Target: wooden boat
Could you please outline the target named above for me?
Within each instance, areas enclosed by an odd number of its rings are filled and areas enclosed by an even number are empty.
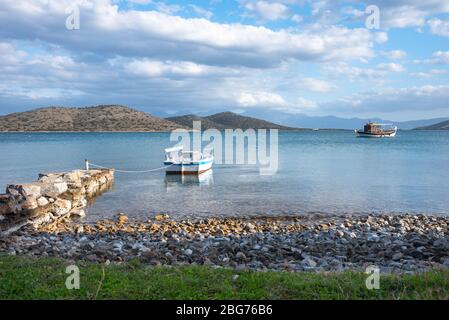
[[[169,148],[165,150],[165,158],[164,165],[167,165],[166,172],[168,174],[194,174],[198,175],[212,169],[212,165],[214,160],[212,149],[207,149],[202,152],[198,151],[184,151],[182,146],[178,146],[180,147]]]
[[[370,122],[365,125],[363,130],[355,130],[356,136],[359,137],[377,138],[390,137],[395,137],[397,132],[397,127],[390,124],[379,124]]]

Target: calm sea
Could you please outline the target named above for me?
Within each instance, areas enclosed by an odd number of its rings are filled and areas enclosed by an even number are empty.
[[[212,173],[198,178],[166,177],[163,171],[143,174],[117,173],[114,189],[100,197],[88,210],[88,221],[107,217],[123,212],[132,217],[141,218],[161,212],[168,213],[174,217],[227,215],[302,214],[312,212],[335,213],[401,212],[449,214],[449,132],[399,132],[397,137],[392,139],[357,139],[351,131],[315,131],[311,132],[279,132],[279,170],[275,176],[261,176],[257,167],[241,165],[216,165]],[[160,167],[163,161],[163,149],[171,145],[168,133],[0,133],[0,185],[2,189],[7,183],[35,181],[39,172],[62,171],[83,168],[85,158],[102,165],[128,170],[143,170]]]

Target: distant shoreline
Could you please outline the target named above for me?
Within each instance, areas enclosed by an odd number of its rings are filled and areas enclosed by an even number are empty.
[[[172,131],[113,131],[1,131],[0,129],[0,133],[169,133]],[[353,131],[353,129],[334,129],[330,128],[324,129],[317,129],[319,130],[308,128],[287,129],[265,128],[252,128],[255,130],[261,129],[270,130],[276,130],[284,132],[301,131]],[[235,130],[240,128],[230,128],[228,129]],[[193,132],[193,130],[186,130],[190,132]],[[431,131],[437,131],[435,130],[428,130]],[[445,131],[444,129],[439,131]],[[182,127],[178,129],[183,129]],[[223,131],[223,129],[218,131]]]

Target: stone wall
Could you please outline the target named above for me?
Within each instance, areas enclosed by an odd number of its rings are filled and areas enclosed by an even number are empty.
[[[40,174],[37,182],[25,184],[11,184],[7,186],[5,194],[0,194],[0,233],[6,234],[28,224],[37,225],[51,222],[63,216],[85,216],[84,209],[90,201],[111,187],[113,183],[114,175],[114,171],[105,169],[103,170],[79,170],[62,173],[58,173]]]

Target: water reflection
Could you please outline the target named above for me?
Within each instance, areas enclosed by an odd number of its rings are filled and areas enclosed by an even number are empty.
[[[171,191],[175,189],[179,186],[207,186],[212,185],[214,181],[213,178],[213,172],[214,171],[210,170],[205,172],[198,175],[194,174],[190,175],[170,174],[165,176],[165,186],[167,192]]]
[[[107,192],[115,190],[114,189],[114,185],[115,187],[114,181],[108,181],[108,182],[98,187],[93,193],[86,197],[88,206],[92,206],[100,196]]]

